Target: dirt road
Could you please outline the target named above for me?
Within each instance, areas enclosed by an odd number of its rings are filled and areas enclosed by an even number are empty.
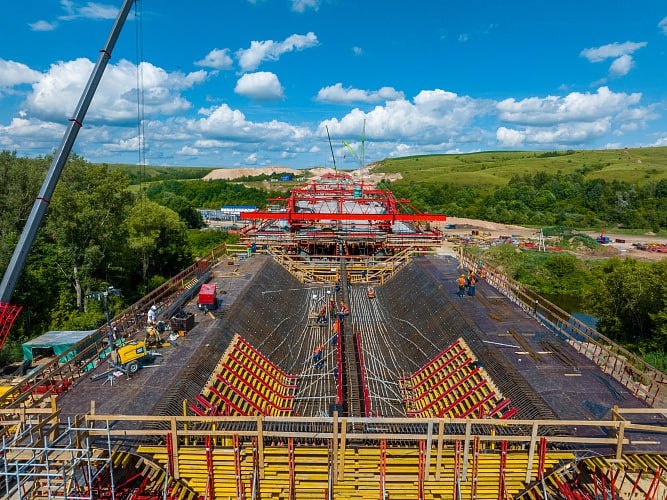
[[[624,257],[629,257],[641,260],[657,261],[667,257],[667,253],[659,253],[640,250],[633,246],[632,243],[647,243],[652,242],[667,245],[667,238],[650,235],[629,235],[604,232],[611,239],[611,243],[594,252],[577,254],[586,258],[606,258],[615,256]],[[538,230],[516,225],[504,224],[474,219],[452,217],[448,217],[446,224],[455,225],[456,229],[445,229],[442,223],[439,228],[446,234],[463,236],[468,235],[474,230],[490,234],[491,239],[503,236],[517,236],[521,238],[537,238]],[[600,232],[582,231],[579,232],[594,238],[600,235]],[[625,240],[625,243],[615,243],[617,239]]]

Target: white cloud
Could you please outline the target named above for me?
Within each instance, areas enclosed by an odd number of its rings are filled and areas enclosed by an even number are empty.
[[[310,153],[319,153],[321,151],[319,147],[317,146],[313,146],[307,151]]]
[[[118,12],[118,7],[114,6],[91,2],[86,3],[86,5],[80,5],[68,0],[61,0],[61,5],[66,12],[66,14],[58,17],[58,19],[67,21],[81,18],[92,19],[115,19]]]
[[[318,45],[317,37],[312,31],[304,35],[293,34],[281,42],[276,42],[272,40],[260,41],[252,41],[249,49],[241,49],[236,52],[242,71],[251,71],[255,69],[264,61],[275,61],[279,59],[282,54],[294,51],[300,51]]]
[[[311,8],[314,10],[318,10],[319,8],[320,0],[292,0],[292,10],[296,12],[303,13],[306,9]]]
[[[357,46],[353,46],[352,49],[354,55],[359,56],[363,55],[363,53],[364,53],[362,48]]]
[[[50,120],[60,120],[70,117],[73,112],[94,65],[91,61],[85,58],[81,58],[72,61],[55,63],[34,85],[26,100],[27,110],[38,118]],[[109,65],[91,104],[87,119],[101,122],[118,123],[136,120],[136,79],[137,66],[126,60],[121,60],[115,65]],[[169,73],[163,69],[146,62],[141,65],[143,80],[144,112],[147,117],[158,115],[179,113],[190,108],[190,103],[180,95],[180,91],[190,88],[204,80],[208,74],[202,70],[187,74],[179,72]]]
[[[0,59],[0,88],[7,87],[11,87],[22,84],[33,83],[39,81],[42,76],[41,73],[30,68],[26,65],[22,63]]]
[[[226,141],[205,139],[195,141],[195,146],[199,148],[211,149],[212,148],[221,148],[226,147],[224,148],[234,147],[238,145],[238,143],[233,141]]]
[[[245,162],[248,164],[256,164],[257,162],[257,157],[258,157],[257,153],[251,153],[245,158]]]
[[[188,126],[192,131],[202,135],[203,139],[227,141],[237,141],[245,143],[291,141],[300,142],[311,137],[312,133],[308,128],[296,126],[288,123],[275,120],[268,122],[249,122],[241,111],[232,109],[227,104],[223,104],[218,107],[199,111],[205,118],[189,122]]]
[[[667,34],[667,17],[665,17],[659,22],[658,26],[666,36]]]
[[[517,101],[512,97],[496,103],[501,121],[519,124],[548,126],[570,121],[592,121],[621,112],[638,103],[642,97],[640,93],[627,94],[613,92],[607,87],[600,87],[595,94],[573,92],[564,97],[556,96],[548,96],[544,98],[532,97]]]
[[[66,125],[47,122],[37,119],[30,119],[23,116],[19,116],[12,119],[9,125],[5,126],[0,126],[0,142],[4,148],[39,151],[43,153],[51,152],[56,144],[62,137],[66,129]]]
[[[502,147],[507,147],[511,148],[518,147],[522,145],[525,139],[525,132],[513,129],[509,129],[505,127],[499,127],[496,132],[496,139],[498,143]]]
[[[628,42],[621,43],[614,43],[592,48],[588,48],[581,51],[580,55],[592,62],[600,62],[610,58],[614,59],[611,64],[609,70],[609,77],[616,78],[627,75],[634,65],[632,54],[639,49],[646,46],[648,42]]]
[[[507,99],[497,103],[500,121],[525,127],[499,127],[496,132],[496,142],[502,147],[516,148],[526,145],[549,146],[565,146],[586,145],[609,134],[620,136],[627,132],[645,128],[647,121],[659,118],[654,105],[646,106],[638,106],[642,95],[638,93],[629,94],[612,92],[606,87],[601,87],[594,93],[583,93],[573,92],[564,97],[550,96],[543,98],[534,97],[521,100]]]
[[[232,58],[229,55],[229,49],[213,49],[200,61],[195,62],[195,65],[203,67],[209,67],[220,70],[230,69],[233,64]]]
[[[634,65],[634,62],[632,56],[628,54],[621,56],[613,61],[609,69],[609,75],[612,77],[619,77],[627,75]]]
[[[646,46],[648,42],[632,42],[628,41],[623,43],[614,43],[592,48],[583,49],[580,54],[591,62],[600,62],[609,58],[617,58],[624,55],[628,55],[633,53],[637,50]]]
[[[40,20],[33,23],[28,24],[32,31],[51,31],[57,28],[58,24],[57,22],[49,22],[44,20]]]
[[[195,156],[200,154],[199,150],[196,148],[191,147],[186,145],[187,146],[183,146],[180,150],[176,152],[177,155],[190,156]]]
[[[667,146],[667,135],[663,137],[658,139],[652,144],[650,145],[655,146]]]
[[[135,152],[139,151],[140,141],[138,136],[135,136],[128,139],[120,139],[114,143],[108,143],[103,146],[106,151],[117,152]],[[146,144],[143,145],[146,146]]]
[[[396,90],[392,87],[383,87],[376,91],[372,91],[356,89],[349,87],[343,88],[342,83],[338,83],[334,85],[326,87],[320,89],[317,95],[316,100],[323,102],[342,104],[348,104],[356,102],[370,103],[404,98],[404,93]]]
[[[278,100],[284,98],[283,88],[279,81],[278,77],[274,73],[268,72],[258,72],[254,73],[245,73],[237,82],[234,92],[252,99],[262,101]]]
[[[463,33],[458,36],[458,41],[464,43],[468,41],[469,40],[469,36],[467,33]]]
[[[87,2],[85,5],[76,3],[70,0],[60,0],[61,8],[65,11],[65,14],[58,16],[56,21],[39,20],[33,23],[27,23],[32,31],[51,31],[55,29],[59,26],[59,21],[70,21],[80,19],[105,20],[115,19],[119,11],[118,7],[114,5],[103,4],[95,2]]]
[[[486,101],[477,101],[467,96],[458,96],[457,94],[437,89],[421,91],[411,102],[404,99],[389,101],[383,106],[376,106],[372,111],[365,113],[358,108],[351,111],[341,119],[334,118],[321,122],[318,127],[318,135],[326,136],[325,128],[327,125],[332,137],[347,138],[359,136],[366,120],[366,135],[369,140],[378,141],[410,140],[423,144],[431,142],[449,141],[454,137],[462,139],[469,132],[479,140],[478,133],[467,129],[475,117],[491,112]]]
[[[610,132],[611,128],[611,118],[605,118],[591,122],[572,122],[559,124],[553,127],[527,127],[521,130],[500,127],[496,133],[496,140],[501,147],[520,147],[527,144],[545,146],[560,146],[585,144]]]

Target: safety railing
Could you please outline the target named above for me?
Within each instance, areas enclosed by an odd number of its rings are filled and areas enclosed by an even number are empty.
[[[474,271],[509,299],[570,343],[577,351],[593,361],[606,373],[610,375],[633,392],[634,396],[651,406],[662,405],[667,401],[667,375],[583,322],[491,266],[485,262],[481,274],[479,259],[468,251],[462,251],[461,256],[461,265]]]
[[[131,416],[94,414],[92,410],[85,418],[88,423],[91,437],[97,435],[150,441],[156,438],[164,439],[166,432],[148,424],[158,422],[169,428],[173,456],[178,456],[179,449],[186,441],[190,445],[204,443],[204,436],[211,436],[215,439],[237,435],[265,441],[281,442],[291,437],[298,442],[317,442],[325,448],[343,450],[356,443],[367,444],[386,440],[396,447],[413,446],[416,441],[423,441],[428,451],[425,470],[429,470],[432,457],[441,464],[443,449],[454,442],[461,441],[467,456],[473,439],[477,438],[491,450],[504,441],[510,443],[513,449],[535,450],[540,439],[545,438],[550,445],[585,446],[598,446],[623,453],[624,446],[631,444],[636,447],[656,445],[667,432],[667,427],[632,424],[633,432],[653,432],[654,441],[643,435],[641,441],[632,441],[620,429],[631,424],[626,420],[511,420],[448,418],[428,418],[416,420],[411,418],[341,418],[336,414],[332,417],[273,417],[263,416],[241,417],[225,417]],[[526,472],[532,470],[534,454],[529,453]],[[133,422],[132,430],[122,423]],[[215,423],[215,430],[210,429]],[[179,477],[177,470],[174,477]]]

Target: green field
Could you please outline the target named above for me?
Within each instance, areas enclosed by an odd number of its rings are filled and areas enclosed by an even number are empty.
[[[382,160],[374,171],[388,173],[401,173],[405,181],[423,183],[438,183],[445,182],[458,185],[503,186],[514,176],[534,173],[542,171],[554,174],[560,171],[565,175],[583,167],[587,170],[586,179],[603,179],[607,181],[619,180],[634,184],[642,185],[650,181],[656,182],[667,178],[667,147],[654,147],[619,150],[581,151],[537,152],[488,152],[465,154],[414,156]]]
[[[122,170],[127,174],[130,180],[131,184],[137,184],[141,182],[146,182],[168,180],[195,179],[201,179],[213,170],[213,168],[170,166],[145,166],[121,164],[106,164],[110,170]]]

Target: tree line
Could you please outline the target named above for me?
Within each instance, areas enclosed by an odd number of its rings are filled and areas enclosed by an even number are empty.
[[[411,183],[403,181],[384,182],[382,187],[394,190],[395,196],[410,198],[416,207],[431,212],[442,212],[454,217],[467,217],[514,224],[539,226],[600,227],[617,226],[627,228],[650,229],[655,232],[667,228],[667,180],[651,181],[641,186],[618,180],[610,181],[585,177],[591,173],[591,167],[583,167],[571,173],[558,172],[551,174],[544,172],[513,176],[506,186],[491,189],[487,186],[468,185],[464,186],[445,183]]]

